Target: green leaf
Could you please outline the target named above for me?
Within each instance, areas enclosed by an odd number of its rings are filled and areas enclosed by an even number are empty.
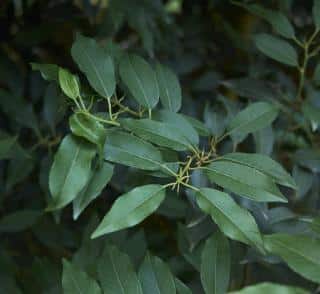
[[[1,138],[0,139],[0,160],[7,159],[12,157],[12,152],[11,154],[12,149],[15,144],[17,140],[17,136],[5,136]]]
[[[197,202],[200,208],[211,216],[222,232],[230,238],[235,240],[240,241],[252,246],[257,247],[260,251],[264,252],[262,239],[257,225],[254,218],[252,216],[247,210],[241,207],[226,193],[210,188],[202,188],[197,194]]]
[[[306,118],[309,119],[311,126],[313,131],[316,131],[318,128],[320,124],[320,107],[316,107],[316,106],[307,101],[304,101],[302,106],[302,110]]]
[[[181,101],[182,99],[181,94],[181,90],[178,78],[173,71],[169,68],[165,66],[158,63],[156,66],[156,74],[159,87],[160,97],[161,102],[163,106],[173,112],[178,112],[181,107]]]
[[[59,70],[59,83],[62,90],[65,95],[70,98],[74,100],[76,100],[80,95],[80,87],[78,83],[78,81],[75,75],[72,75],[68,70],[61,68]]]
[[[216,232],[214,235],[207,239],[202,252],[201,261],[201,281],[206,294],[221,294],[226,293],[229,285],[230,273],[231,262],[229,242],[225,236],[219,232]]]
[[[113,232],[126,228],[131,227],[139,223],[156,210],[164,199],[165,197],[165,191],[163,186],[155,184],[150,184],[148,185],[142,186],[135,188],[129,192],[119,197],[113,205],[109,212],[105,216],[102,221],[92,235],[92,239],[105,234]]]
[[[262,173],[256,169],[245,165],[234,162],[220,160],[212,162],[212,163],[204,168],[210,180],[218,185],[235,193],[253,200],[261,202],[288,202],[281,193],[271,178]]]
[[[227,129],[228,133],[236,137],[244,138],[247,134],[252,133],[264,128],[273,122],[277,116],[279,109],[272,104],[264,102],[257,102],[251,104],[243,110],[238,113],[230,122]]]
[[[203,122],[200,121],[196,119],[195,118],[188,115],[181,114],[193,127],[198,133],[201,136],[210,136],[210,131]]]
[[[309,169],[315,173],[320,172],[320,150],[318,149],[300,149],[295,153],[294,157],[295,161],[297,161],[299,164],[300,165]]]
[[[199,143],[199,137],[197,132],[194,128],[185,117],[180,114],[167,110],[162,110],[158,111],[153,112],[153,119],[162,121],[162,122],[170,124],[175,128],[179,129],[183,136],[189,140],[190,144],[197,146]]]
[[[113,162],[141,169],[148,170],[158,170],[162,163],[162,159],[161,152],[155,147],[149,143],[130,134],[116,130],[112,130],[108,131],[107,140],[105,146],[105,159]]]
[[[261,283],[250,286],[248,286],[238,291],[234,291],[229,293],[230,294],[282,294],[306,294],[310,292],[308,292],[303,289],[295,287],[277,284],[273,283],[266,282],[262,283]]]
[[[23,231],[24,230],[30,227],[38,221],[42,214],[42,211],[40,211],[24,209],[24,210],[15,211],[15,212],[6,215],[0,219],[0,232],[6,232],[10,233]]]
[[[135,274],[134,268],[129,258],[129,256],[119,251],[115,246],[111,245],[107,245],[104,250],[102,255],[99,259],[97,268],[99,280],[100,280],[104,293],[121,294],[143,294],[142,289],[136,273]]]
[[[100,152],[102,152],[105,143],[106,137],[106,130],[102,124],[91,117],[83,113],[74,113],[69,119],[69,125],[71,130],[74,135],[84,138],[90,142],[98,146]]]
[[[138,136],[157,145],[170,148],[177,151],[182,151],[186,150],[190,148],[190,143],[188,139],[184,136],[181,130],[167,123],[155,121],[148,119],[141,119],[137,120],[133,119],[121,119],[121,125],[128,130],[131,131]]]
[[[178,294],[192,294],[191,290],[182,282],[179,279],[175,278],[175,285],[177,293]]]
[[[267,250],[271,253],[280,256],[288,265],[291,269],[307,279],[320,284],[320,241],[307,236],[299,235],[277,234],[273,234],[264,236],[264,243]]]
[[[141,105],[149,109],[154,108],[158,102],[159,98],[159,90],[155,72],[153,70],[149,64],[145,60],[140,57],[136,55],[127,55],[122,58],[119,67],[119,71],[121,79],[128,88],[130,92],[136,101]]]
[[[83,36],[79,34],[76,39],[71,49],[71,54],[74,61],[76,62],[80,69],[86,76],[90,84],[95,90],[101,96],[108,99],[114,94],[116,85],[114,67],[112,59],[105,50],[98,46],[94,39],[88,38]]]
[[[294,29],[292,25],[286,16],[280,12],[267,9],[259,5],[253,4],[241,4],[243,3],[239,4],[242,6],[252,13],[264,19],[270,23],[275,31],[280,35],[283,37],[291,39],[295,39],[295,34]]]
[[[318,0],[314,0],[312,12],[313,16],[313,21],[315,25],[316,29],[320,30],[320,1]]]
[[[310,226],[313,231],[320,235],[320,217],[317,217],[313,219]]]
[[[171,294],[176,293],[175,283],[174,278],[170,271],[169,267],[159,258],[151,255],[147,253],[143,262],[139,269],[139,277],[142,287],[144,294],[156,293],[154,294]]]
[[[314,70],[313,79],[317,86],[319,86],[320,82],[320,63],[317,63],[317,64]],[[320,1],[318,2],[320,3]],[[319,5],[320,8],[320,4]]]
[[[276,182],[285,186],[290,187],[297,190],[297,186],[294,180],[284,169],[280,164],[273,160],[269,157],[265,155],[256,153],[254,154],[234,152],[235,153],[230,153],[223,156],[217,160],[229,161],[248,166],[259,171],[272,178]]]
[[[110,180],[113,174],[113,165],[106,162],[102,162],[98,167],[98,168],[92,171],[91,172],[88,183],[86,185],[83,189],[76,197],[73,201],[73,219],[77,219],[81,213],[89,204],[91,202],[96,198],[97,198],[107,184]]]
[[[85,186],[90,176],[91,166],[91,162],[95,154],[95,151],[92,145],[79,140],[72,136],[68,135],[63,140],[55,156],[49,175],[49,187],[52,197],[52,202],[48,208],[50,210],[62,208],[72,201],[80,192]]]
[[[62,283],[64,294],[81,294],[85,293],[96,294],[102,294],[101,290],[99,286],[96,281],[91,278],[84,272],[79,269],[64,259],[63,262],[63,268]]]
[[[254,40],[257,47],[260,51],[270,58],[287,65],[297,67],[299,66],[298,61],[298,56],[296,51],[294,47],[293,47],[287,42],[279,38],[266,34],[257,34]]]
[[[58,77],[59,68],[57,65],[53,64],[44,64],[34,63],[30,63],[32,70],[40,71],[42,78],[48,81],[54,81],[58,82],[59,78]]]

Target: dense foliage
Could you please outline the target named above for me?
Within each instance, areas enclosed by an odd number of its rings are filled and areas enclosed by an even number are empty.
[[[0,293],[110,293],[114,294],[261,293],[320,293],[320,127],[320,1],[263,0],[263,6],[252,1],[131,0],[77,1],[22,1],[3,1],[0,5],[1,41],[0,54],[0,165]]]

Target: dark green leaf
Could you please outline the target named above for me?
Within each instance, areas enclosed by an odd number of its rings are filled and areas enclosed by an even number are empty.
[[[149,109],[154,108],[158,102],[159,98],[159,90],[155,72],[153,70],[149,64],[145,60],[140,57],[136,55],[128,55],[123,57],[120,63],[119,73],[122,80],[129,90],[132,95],[136,100],[139,104]]]
[[[313,0],[313,7],[312,11],[313,17],[313,21],[317,30],[319,30],[320,28],[320,1],[318,0]]]
[[[53,64],[44,64],[34,63],[30,63],[32,68],[32,70],[36,70],[40,71],[42,78],[48,81],[54,81],[58,82],[58,74],[59,68],[57,65]]]
[[[231,261],[229,243],[227,239],[224,235],[217,231],[212,237],[208,238],[206,242],[202,252],[201,263],[201,278],[202,284],[206,294],[221,294],[226,293],[229,285]]]
[[[128,256],[118,250],[115,246],[107,245],[104,250],[102,255],[99,259],[98,265],[97,267],[99,280],[100,280],[104,293],[123,294],[143,294],[142,290],[141,285],[135,272],[132,264]]]
[[[90,176],[91,161],[95,155],[95,151],[92,145],[79,140],[74,137],[69,135],[64,138],[55,156],[49,175],[49,186],[52,197],[52,203],[50,204],[48,209],[58,209],[64,207],[74,199],[85,186]]]
[[[230,153],[223,156],[219,158],[219,159],[233,162],[248,166],[261,172],[270,177],[274,179],[274,181],[285,186],[290,187],[297,190],[297,186],[294,180],[283,168],[280,164],[273,160],[269,157],[261,154],[257,154],[241,153],[236,152],[234,153]]]
[[[173,71],[169,68],[161,64],[157,64],[156,69],[156,74],[159,87],[160,97],[161,102],[163,106],[173,112],[178,112],[181,107],[181,101],[182,99],[181,94],[181,90],[178,78]]]
[[[247,165],[245,165],[234,162],[220,160],[212,163],[208,166],[204,168],[210,180],[215,183],[233,192],[256,201],[265,202],[273,202],[277,201],[282,202],[288,202],[281,193],[270,177],[262,173],[258,170]]]
[[[83,189],[76,197],[73,201],[73,219],[77,219],[81,213],[89,204],[91,202],[96,198],[97,198],[103,189],[111,179],[113,172],[113,166],[106,162],[104,162],[91,172],[88,183],[86,185]]]
[[[179,279],[175,278],[175,285],[177,293],[178,294],[192,294],[191,290],[183,283],[179,280]]]
[[[99,286],[96,281],[91,278],[84,272],[79,269],[64,259],[63,262],[63,270],[62,283],[64,294],[81,294],[85,293],[96,294],[102,294],[101,290]]]
[[[171,273],[169,268],[159,257],[151,256],[148,252],[139,270],[139,277],[142,287],[144,294],[154,293],[161,294],[171,294],[176,293],[175,283],[174,278]]]
[[[298,235],[276,234],[264,236],[264,243],[267,250],[271,253],[280,256],[288,265],[292,270],[298,273],[307,279],[320,284],[320,241],[307,236]]]
[[[165,197],[165,190],[163,186],[154,184],[147,185],[138,187],[123,195],[118,198],[92,235],[92,239],[105,234],[113,232],[129,227],[131,227],[139,223],[156,210],[164,199]]]
[[[298,67],[298,56],[295,49],[287,42],[279,38],[266,34],[260,34],[255,36],[255,43],[258,49],[267,56],[281,63],[291,66]]]
[[[238,291],[234,291],[229,293],[232,294],[281,294],[306,294],[310,292],[304,290],[300,288],[289,286],[272,283],[266,282],[263,283],[257,284],[250,286],[248,286]]]
[[[226,193],[214,189],[206,188],[202,188],[197,194],[197,201],[199,206],[202,210],[210,215],[223,233],[232,239],[237,240],[258,248],[263,252],[264,251],[262,239],[257,225],[255,220],[249,212],[243,208],[237,205],[235,201]]]
[[[132,119],[123,119],[120,124],[127,129],[131,131],[138,136],[142,138],[160,146],[167,147],[177,151],[181,151],[186,150],[190,148],[190,143],[181,130],[167,123],[155,121],[148,119],[142,119],[138,120]]]
[[[101,96],[108,99],[114,94],[116,85],[115,78],[114,67],[112,59],[102,48],[98,46],[95,40],[83,36],[79,34],[76,39],[71,49],[71,53],[72,57],[79,67],[81,71],[85,74],[90,84],[95,90]]]
[[[259,130],[264,128],[270,124],[274,121],[278,114],[278,108],[272,104],[264,102],[257,102],[253,103],[246,108],[240,112],[233,118],[229,124],[227,129],[229,134],[236,137],[244,138],[248,134]]]
[[[6,159],[10,158],[12,154],[11,155],[11,150],[13,146],[16,142],[17,138],[16,136],[6,136],[0,138],[0,160]]]
[[[149,143],[130,134],[125,133],[117,130],[108,131],[107,140],[105,146],[105,159],[114,162],[141,169],[150,170],[158,170],[162,163],[162,159],[161,152],[155,147]]]

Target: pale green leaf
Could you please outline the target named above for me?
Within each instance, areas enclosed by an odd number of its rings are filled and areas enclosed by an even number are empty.
[[[201,281],[206,294],[222,294],[226,293],[229,285],[231,262],[230,250],[229,243],[227,239],[224,235],[217,231],[214,235],[207,239],[202,252],[201,261]]]
[[[102,221],[92,235],[92,239],[105,234],[113,232],[136,225],[142,221],[151,214],[158,208],[165,197],[165,190],[163,186],[155,184],[151,184],[143,186],[135,188],[129,192],[119,197],[113,205],[109,212],[105,216]]]
[[[99,150],[102,151],[105,142],[106,136],[106,130],[102,124],[91,117],[86,115],[83,113],[74,113],[69,119],[69,125],[71,130],[74,135],[84,138],[90,142],[98,146]]]
[[[91,278],[84,272],[79,269],[66,260],[64,258],[63,262],[63,266],[62,285],[64,294],[102,294],[101,290],[97,282]]]
[[[98,94],[105,98],[109,99],[114,93],[116,85],[114,67],[112,59],[105,50],[98,46],[94,39],[88,38],[81,35],[77,35],[77,37],[71,49],[71,53],[72,57],[79,67],[81,71],[85,74],[90,84],[95,90]]]
[[[256,35],[254,40],[257,47],[260,51],[270,58],[287,65],[297,67],[298,65],[298,56],[296,51],[294,47],[293,47],[287,42],[279,38],[264,33]]]
[[[277,234],[273,234],[264,236],[264,240],[265,248],[272,254],[280,256],[287,264],[291,269],[307,279],[320,284],[320,241],[307,236],[299,235]]]
[[[76,100],[80,95],[80,87],[77,80],[76,76],[72,75],[68,70],[61,68],[59,70],[59,83],[62,90],[65,95],[70,98],[74,100]]]
[[[144,294],[148,294],[152,293],[157,294],[172,294],[176,293],[175,283],[174,278],[170,271],[169,267],[159,258],[151,255],[147,253],[143,262],[139,269],[139,279],[141,283]]]
[[[161,102],[164,107],[174,112],[178,112],[181,107],[181,101],[182,99],[181,94],[181,90],[178,78],[173,71],[169,68],[160,64],[156,64],[156,74],[159,87],[160,97]]]
[[[50,170],[49,179],[49,187],[52,197],[52,201],[48,209],[58,209],[64,207],[74,199],[85,186],[89,178],[91,169],[91,162],[95,154],[95,150],[91,144],[81,141],[70,135],[68,135],[62,141],[56,154],[55,155],[53,163]]]
[[[263,252],[263,242],[257,225],[254,218],[252,216],[247,210],[241,207],[226,193],[210,188],[202,188],[197,194],[197,203],[202,210],[211,216],[222,232],[230,238],[258,248]]]
[[[127,87],[134,98],[139,104],[149,109],[151,109],[155,107],[159,100],[159,89],[155,73],[149,64],[142,58],[136,55],[125,55],[120,62],[119,69],[120,76],[122,80]]]
[[[277,201],[282,202],[288,202],[281,193],[271,178],[258,170],[247,165],[245,165],[234,162],[219,160],[213,162],[204,168],[210,180],[220,186],[242,196],[247,197],[253,200],[261,202],[273,202]]]
[[[99,259],[97,267],[98,274],[99,280],[101,283],[104,294],[143,294],[141,286],[136,273],[128,255],[121,252],[113,245],[107,245],[104,250],[102,255]]]
[[[191,290],[182,282],[179,279],[175,278],[175,285],[177,293],[178,294],[192,294]]]
[[[107,184],[110,180],[113,174],[113,166],[107,162],[102,162],[96,169],[91,171],[88,183],[86,185],[73,201],[73,219],[77,219],[81,213],[89,204],[91,202],[96,198],[97,198],[103,189]]]

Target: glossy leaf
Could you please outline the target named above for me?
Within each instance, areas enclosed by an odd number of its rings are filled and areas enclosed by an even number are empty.
[[[64,294],[81,294],[85,293],[96,294],[102,294],[101,290],[97,282],[91,278],[84,272],[79,269],[70,263],[66,260],[63,260],[63,268],[62,283]]]
[[[165,191],[162,185],[150,184],[148,185],[142,186],[135,188],[129,192],[119,197],[113,205],[109,212],[108,212],[92,235],[92,239],[105,234],[113,232],[129,227],[131,227],[139,223],[156,210],[164,199],[165,197]]]
[[[182,151],[186,150],[190,147],[190,143],[188,139],[184,135],[182,131],[168,123],[160,122],[148,119],[142,119],[138,120],[134,119],[123,119],[120,124],[125,127],[127,130],[131,131],[138,136],[157,145],[170,148],[177,151]]]
[[[241,196],[247,197],[253,200],[261,202],[273,202],[277,201],[282,202],[287,202],[287,201],[276,186],[271,178],[258,170],[247,165],[222,160],[218,160],[210,164],[204,168],[210,180],[211,181]]]
[[[48,208],[49,210],[62,208],[72,201],[80,192],[85,186],[90,176],[91,161],[96,153],[93,146],[79,140],[70,135],[65,137],[61,143],[57,152],[55,155],[53,163],[50,170],[49,179],[49,187],[52,197],[52,201]]]
[[[69,119],[69,125],[71,130],[74,135],[81,137],[96,145],[100,149],[98,150],[102,151],[106,138],[106,130],[102,124],[91,117],[86,115],[83,113],[74,113]]]
[[[103,289],[104,293],[123,294],[143,294],[140,283],[136,274],[133,266],[128,256],[118,250],[119,249],[112,245],[107,245],[104,250],[102,255],[99,259],[97,267],[98,275],[100,281]]]
[[[294,180],[284,169],[280,164],[273,160],[269,157],[261,154],[254,153],[254,154],[234,152],[235,153],[230,153],[223,156],[218,159],[220,160],[234,162],[240,164],[245,165],[252,168],[257,170],[272,178],[276,182],[285,186],[290,187],[297,190],[297,186]]]
[[[160,64],[156,64],[156,74],[159,87],[160,97],[161,103],[164,107],[164,108],[168,109],[173,112],[178,112],[181,107],[181,101],[182,99],[181,94],[181,90],[178,78],[173,71],[169,68]]]
[[[273,283],[266,282],[262,283],[261,283],[250,286],[248,286],[238,291],[234,291],[229,293],[232,294],[270,294],[268,293],[277,294],[305,294],[309,293],[309,292],[301,288],[284,285],[277,284]]]
[[[248,134],[259,130],[264,128],[269,125],[274,121],[278,114],[278,108],[273,105],[269,103],[263,102],[257,102],[253,103],[243,110],[238,113],[230,122],[227,129],[228,133],[232,135],[237,137],[244,138]]]
[[[83,210],[96,198],[97,198],[107,184],[110,180],[113,174],[113,165],[106,162],[102,162],[100,166],[96,169],[91,171],[88,182],[81,192],[79,193],[73,201],[73,219],[77,219]]]
[[[62,90],[65,95],[70,98],[74,100],[76,100],[80,95],[80,87],[77,80],[76,76],[72,75],[68,70],[61,68],[59,70],[59,83]]]
[[[230,238],[256,247],[264,252],[262,239],[257,225],[254,218],[252,216],[248,211],[241,207],[226,193],[210,188],[202,188],[197,194],[197,202],[199,206],[203,211],[211,216],[222,232]]]
[[[149,143],[139,138],[127,133],[116,130],[108,131],[108,135],[104,150],[105,159],[113,162],[118,163],[137,168],[147,170],[158,170],[162,163],[162,159],[161,152],[155,147]]]
[[[108,99],[114,94],[116,85],[115,78],[114,67],[112,59],[102,48],[98,46],[95,40],[83,36],[79,34],[76,39],[71,49],[71,53],[72,57],[79,67],[81,71],[85,74],[90,84],[95,90],[101,96]]]
[[[144,294],[154,293],[161,294],[171,294],[176,293],[175,283],[174,278],[171,273],[169,267],[159,258],[151,255],[148,252],[144,260],[139,269],[139,277],[142,287]]]
[[[122,80],[127,87],[134,98],[139,104],[149,109],[154,108],[158,102],[159,98],[159,89],[155,73],[149,64],[142,58],[136,55],[128,55],[124,56],[120,62],[119,69],[120,76]]]
[[[293,47],[287,42],[279,38],[264,33],[255,36],[255,43],[258,49],[268,57],[286,65],[291,66],[298,67],[298,56],[296,51],[294,47]]]
[[[320,274],[319,276],[320,268],[320,241],[307,236],[299,235],[277,234],[264,236],[264,243],[267,250],[271,253],[280,256],[288,265],[292,270],[298,273],[304,277],[314,282],[319,283],[320,281]]]
[[[202,284],[206,294],[221,294],[226,293],[229,285],[231,263],[230,250],[229,243],[227,239],[224,235],[217,231],[214,235],[207,239],[202,252],[201,261],[201,278]]]

